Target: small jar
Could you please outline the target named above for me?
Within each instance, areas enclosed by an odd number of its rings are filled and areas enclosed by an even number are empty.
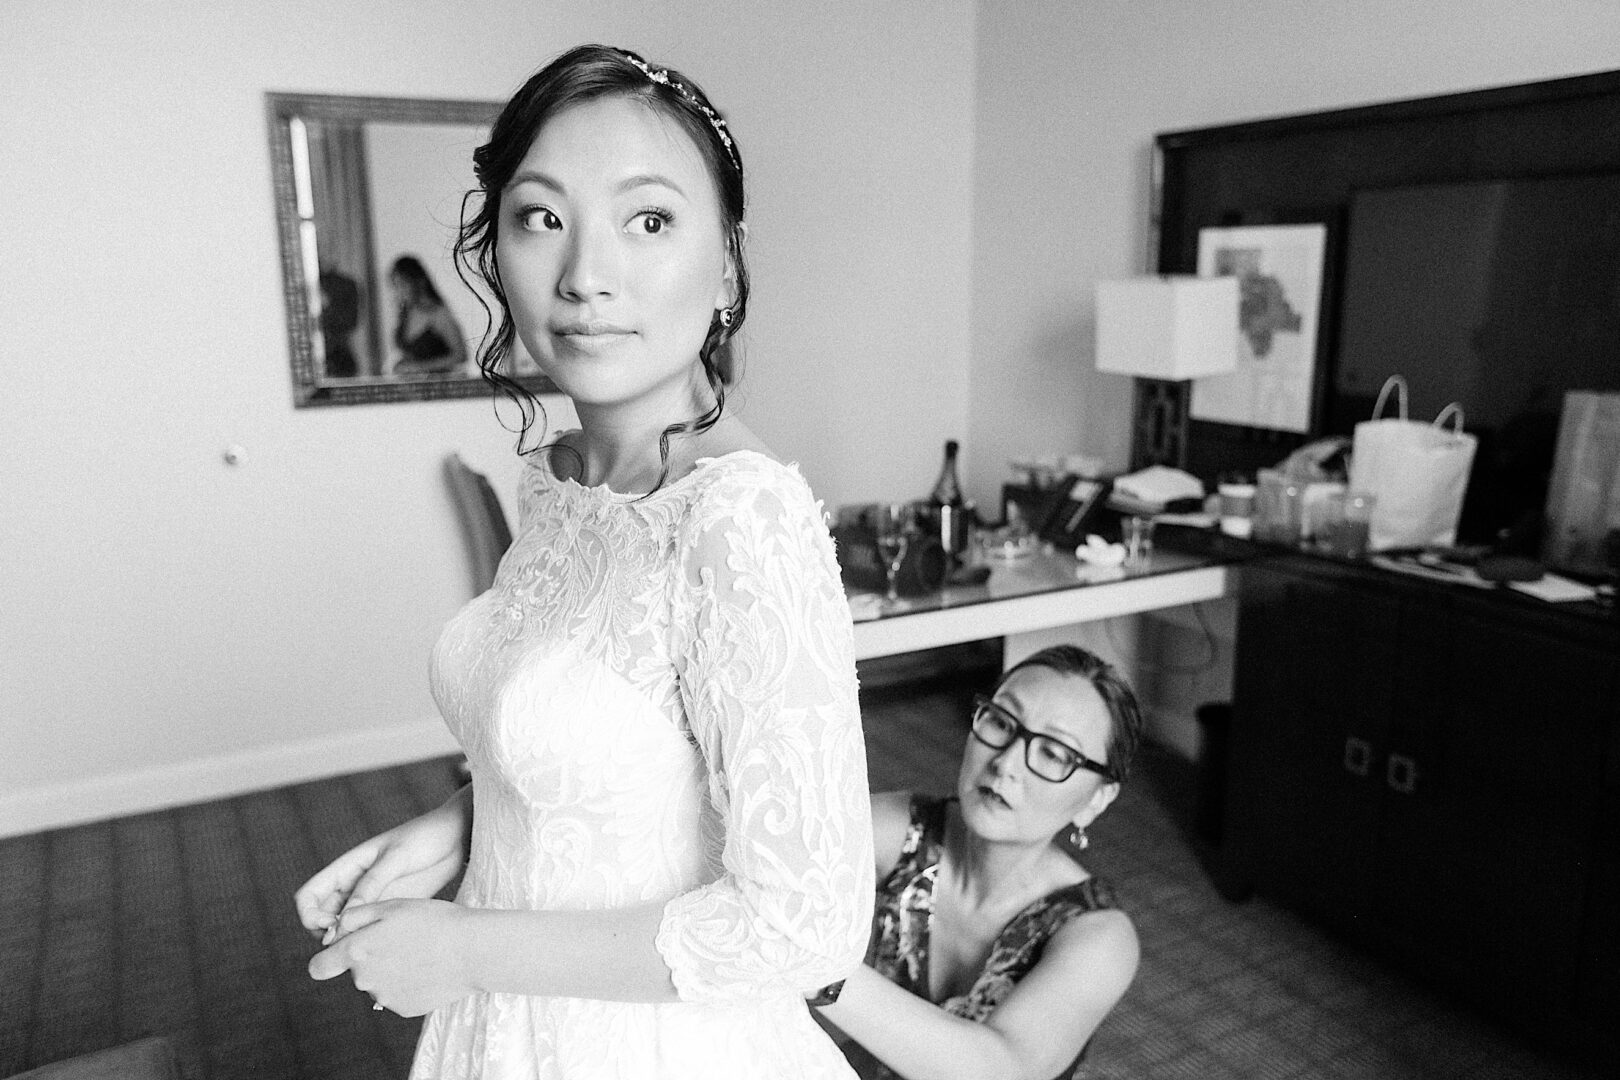
[[[1256,485],[1244,482],[1233,481],[1220,483],[1217,488],[1219,521],[1221,530],[1225,534],[1240,538],[1247,538],[1252,535],[1255,509]]]

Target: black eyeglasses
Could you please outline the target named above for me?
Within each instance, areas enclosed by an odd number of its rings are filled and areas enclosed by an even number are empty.
[[[1020,738],[1025,739],[1025,762],[1032,774],[1046,781],[1060,783],[1068,779],[1078,769],[1090,770],[1110,781],[1116,780],[1109,765],[1094,761],[1078,750],[1053,737],[1031,731],[1014,715],[984,695],[976,695],[971,734],[981,743],[993,749],[1003,750]]]

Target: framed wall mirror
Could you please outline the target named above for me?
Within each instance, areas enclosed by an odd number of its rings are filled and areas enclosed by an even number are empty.
[[[500,106],[493,102],[381,98],[272,93],[267,95],[269,137],[289,334],[294,402],[299,407],[478,396],[489,391],[477,367],[476,351],[488,325],[487,294],[461,281],[452,254],[465,199],[475,199],[472,151],[485,141]],[[556,392],[518,342],[507,373],[534,393]]]

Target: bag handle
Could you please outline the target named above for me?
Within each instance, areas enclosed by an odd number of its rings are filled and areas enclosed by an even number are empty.
[[[1371,418],[1375,420],[1380,419],[1387,399],[1392,389],[1397,390],[1397,396],[1399,419],[1405,421],[1408,416],[1408,407],[1407,384],[1403,377],[1397,374],[1389,377],[1383,386],[1378,397]]]
[[[1451,402],[1437,415],[1432,426],[1444,428],[1448,419],[1454,419],[1455,423],[1451,433],[1455,436],[1463,435],[1464,421],[1464,414],[1460,402]]]

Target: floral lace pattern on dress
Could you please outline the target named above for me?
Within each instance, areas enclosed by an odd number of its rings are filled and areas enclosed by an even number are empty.
[[[667,1006],[478,993],[432,1015],[423,1029],[414,1077],[847,1077],[841,1056],[808,1016],[803,995],[848,974],[863,954],[874,892],[866,767],[856,699],[852,625],[822,513],[797,471],[751,451],[711,459],[644,499],[557,479],[542,462],[525,468],[519,497],[519,530],[490,591],[472,601],[447,626],[433,655],[431,683],[442,712],[467,753],[476,793],[471,856],[458,903],[497,908],[610,908],[652,902],[664,904],[657,942],[682,1000]]]

